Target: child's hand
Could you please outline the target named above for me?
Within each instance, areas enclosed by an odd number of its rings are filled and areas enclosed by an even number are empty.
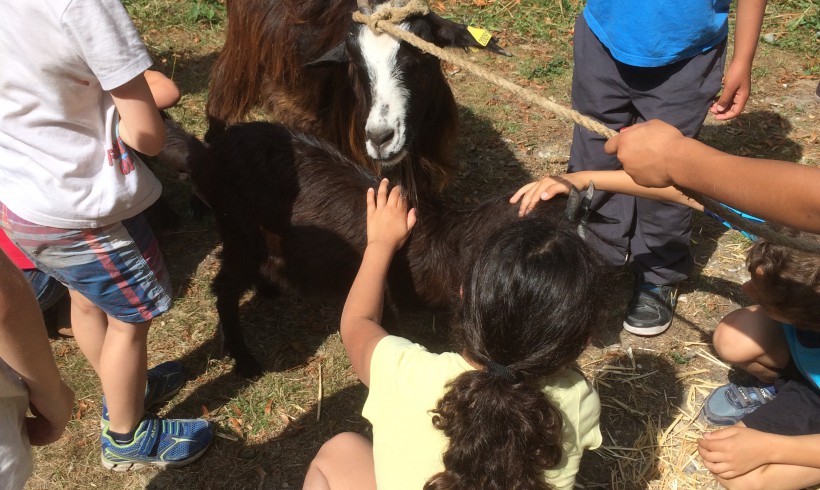
[[[520,188],[510,199],[510,203],[514,204],[521,200],[519,208],[519,216],[523,216],[531,212],[539,201],[546,201],[559,194],[569,194],[573,184],[569,179],[568,175],[562,176],[548,176],[538,181],[527,184]]]
[[[734,61],[729,66],[724,77],[723,89],[720,97],[709,109],[716,119],[721,121],[735,118],[742,112],[749,98],[751,91],[751,67]]]
[[[49,444],[59,439],[72,415],[73,410],[74,392],[60,379],[57,387],[41,393],[37,390],[30,390],[30,408],[33,416],[25,418],[27,433],[31,444],[37,446]]]
[[[400,186],[395,186],[388,194],[388,180],[383,178],[376,193],[371,187],[367,194],[367,245],[384,244],[393,252],[397,250],[404,244],[416,222],[416,216],[415,209],[408,210],[407,200],[402,195]]]
[[[735,426],[724,429],[705,433],[703,438],[698,440],[698,451],[707,469],[714,474],[725,479],[730,479],[747,473],[769,462],[766,458],[766,442],[767,434],[759,431],[742,426]]]

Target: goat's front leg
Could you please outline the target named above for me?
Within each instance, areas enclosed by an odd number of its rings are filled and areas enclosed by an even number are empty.
[[[241,295],[250,288],[250,282],[245,281],[228,271],[230,267],[223,264],[213,283],[212,288],[217,299],[216,303],[222,340],[223,354],[225,350],[236,361],[236,369],[241,376],[250,379],[258,378],[263,371],[260,365],[253,356],[248,348],[241,331],[239,308]]]

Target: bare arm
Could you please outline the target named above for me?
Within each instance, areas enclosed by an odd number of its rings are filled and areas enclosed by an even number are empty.
[[[28,436],[32,444],[41,445],[53,442],[60,438],[71,415],[73,407],[73,393],[61,378],[52,354],[39,306],[30,287],[20,272],[11,262],[4,253],[0,252],[0,358],[17,372],[27,387],[34,416],[26,419]]]
[[[725,73],[722,93],[718,100],[710,109],[717,120],[727,120],[738,116],[743,110],[751,92],[751,75],[752,65],[757,46],[767,1],[763,0],[740,0],[737,5],[734,47],[733,57]]]
[[[703,211],[703,205],[689,198],[680,191],[674,187],[654,188],[646,187],[636,184],[628,174],[622,170],[612,171],[585,171],[575,172],[558,176],[549,176],[538,181],[527,184],[520,189],[511,197],[510,202],[515,203],[521,200],[519,214],[523,216],[531,211],[539,201],[546,201],[559,194],[568,194],[572,186],[580,191],[585,190],[592,181],[596,190],[625,194],[656,200],[674,202],[688,206],[699,211]]]
[[[753,475],[760,484],[759,478],[768,475],[807,474],[811,479],[820,477],[820,451],[813,450],[820,444],[820,434],[789,436],[767,433],[748,428],[742,424],[704,434],[704,438],[698,440],[698,450],[707,468],[718,477],[724,480],[740,484],[745,475]],[[803,485],[795,485],[794,477],[786,480],[786,488],[800,488],[820,482],[820,480],[808,481]],[[777,482],[772,481],[762,485],[762,488],[775,488]]]
[[[146,70],[144,73],[145,78],[154,99],[156,106],[161,110],[172,107],[177,104],[181,97],[181,94],[176,84],[162,73],[154,70]]]
[[[407,211],[407,202],[401,195],[401,188],[396,186],[388,194],[386,178],[381,183],[377,194],[370,188],[367,195],[367,245],[360,268],[347,297],[341,317],[340,334],[355,373],[365,386],[369,386],[370,364],[375,347],[388,333],[380,326],[383,306],[384,288],[388,269],[394,254],[405,242],[415,223],[415,210]]]
[[[784,161],[739,157],[722,152],[681,134],[677,129],[661,121],[655,120],[633,126],[610,139],[605,146],[607,153],[616,154],[624,169],[638,184],[650,187],[666,187],[672,185],[700,193],[760,218],[810,232],[820,233],[820,168],[806,166]]]
[[[165,143],[166,129],[145,76],[139,75],[130,81],[112,90],[111,94],[120,115],[119,130],[123,141],[131,148],[147,155],[156,155]]]

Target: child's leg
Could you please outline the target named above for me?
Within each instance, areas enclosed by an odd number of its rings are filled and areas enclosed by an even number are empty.
[[[713,338],[714,346],[720,358],[748,372],[765,383],[772,383],[781,369],[786,367],[790,359],[789,349],[780,323],[768,317],[759,306],[751,306],[746,308],[738,309],[724,317],[716,329]]]
[[[107,315],[100,309],[78,292],[70,289],[71,305],[71,321],[74,329],[75,339],[84,355],[99,377],[100,371],[100,357],[105,338],[107,326]]]
[[[109,323],[100,360],[100,378],[107,405],[109,416],[109,431],[117,433],[128,433],[136,427],[144,415],[145,393],[147,378],[147,336],[151,321],[135,324],[126,323],[109,317]]]
[[[335,436],[325,443],[309,466],[303,486],[303,490],[324,490],[328,489],[339,490],[364,490],[376,488],[372,442],[357,433],[347,432]]]
[[[72,290],[72,322],[75,326],[75,337],[82,351],[100,379],[109,415],[109,429],[116,433],[127,433],[134,429],[143,417],[147,366],[147,335],[150,322],[135,324],[125,323],[108,316],[81,294]]]

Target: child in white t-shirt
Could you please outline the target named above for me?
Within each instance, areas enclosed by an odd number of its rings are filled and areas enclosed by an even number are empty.
[[[179,391],[185,380],[181,364],[169,361],[147,371],[147,333],[153,319],[167,311],[172,303],[170,281],[154,235],[141,213],[161,195],[161,184],[135,153],[156,155],[165,142],[165,128],[156,103],[179,97],[173,82],[147,70],[153,63],[123,5],[117,0],[32,0],[0,3],[0,61],[0,220],[0,227],[37,268],[68,286],[71,299],[72,325],[76,341],[101,381],[103,394],[102,463],[109,469],[123,470],[144,465],[179,466],[198,458],[212,442],[212,430],[207,420],[163,420],[146,413],[146,408],[170,398]]]

